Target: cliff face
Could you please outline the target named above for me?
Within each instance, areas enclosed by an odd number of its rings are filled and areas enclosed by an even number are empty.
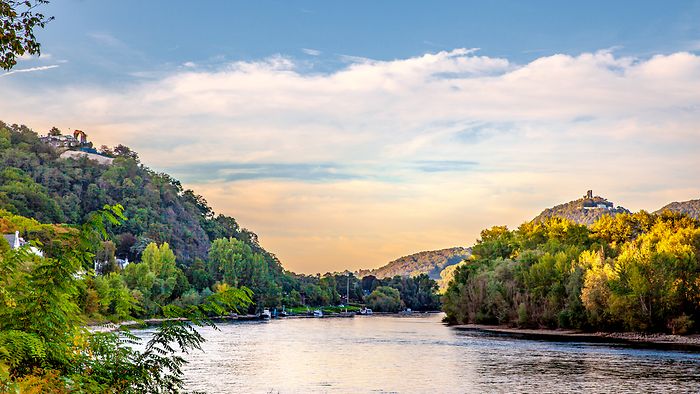
[[[580,224],[591,225],[601,217],[605,215],[616,215],[622,213],[631,213],[625,208],[620,206],[614,207],[614,204],[605,198],[598,196],[593,196],[589,191],[588,195],[578,199],[546,209],[533,219],[535,221],[542,221],[552,217],[560,217],[568,219]]]
[[[658,210],[653,213],[661,213],[665,211],[669,211],[682,213],[692,217],[696,219],[696,220],[700,220],[700,199],[691,200],[682,202],[674,202],[670,203]]]
[[[471,248],[456,247],[432,251],[426,251],[402,257],[390,262],[384,266],[371,270],[360,270],[357,276],[375,275],[378,279],[396,276],[414,276],[422,274],[426,274],[433,279],[440,279],[440,274],[446,267],[457,264],[471,255]]]

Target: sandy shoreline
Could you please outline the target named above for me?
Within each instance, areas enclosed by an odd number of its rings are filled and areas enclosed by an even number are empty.
[[[585,332],[577,330],[551,329],[523,329],[504,326],[495,326],[471,324],[465,325],[457,325],[451,326],[457,329],[476,331],[498,335],[504,335],[529,339],[576,341],[610,343],[619,343],[645,345],[653,345],[657,347],[677,348],[681,349],[696,350],[700,351],[700,335],[686,335],[688,336],[653,333],[623,332]]]

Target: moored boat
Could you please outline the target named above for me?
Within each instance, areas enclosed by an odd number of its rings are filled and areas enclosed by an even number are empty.
[[[360,315],[372,315],[373,313],[372,309],[364,307],[357,313]]]

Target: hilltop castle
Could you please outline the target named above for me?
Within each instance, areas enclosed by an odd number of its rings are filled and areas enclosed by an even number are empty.
[[[602,197],[596,196],[594,198],[592,190],[588,190],[586,194],[583,198],[584,199],[583,203],[583,207],[585,210],[596,209],[604,209],[611,210],[615,208],[613,202],[608,201]]]

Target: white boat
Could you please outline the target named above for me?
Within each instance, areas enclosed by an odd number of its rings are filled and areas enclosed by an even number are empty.
[[[260,316],[260,318],[265,319],[270,319],[272,315],[269,309],[264,309]]]
[[[372,309],[368,308],[362,308],[358,313],[358,314],[363,315],[372,315],[373,313]]]
[[[323,317],[323,312],[320,310],[314,310],[313,315],[315,317]]]

